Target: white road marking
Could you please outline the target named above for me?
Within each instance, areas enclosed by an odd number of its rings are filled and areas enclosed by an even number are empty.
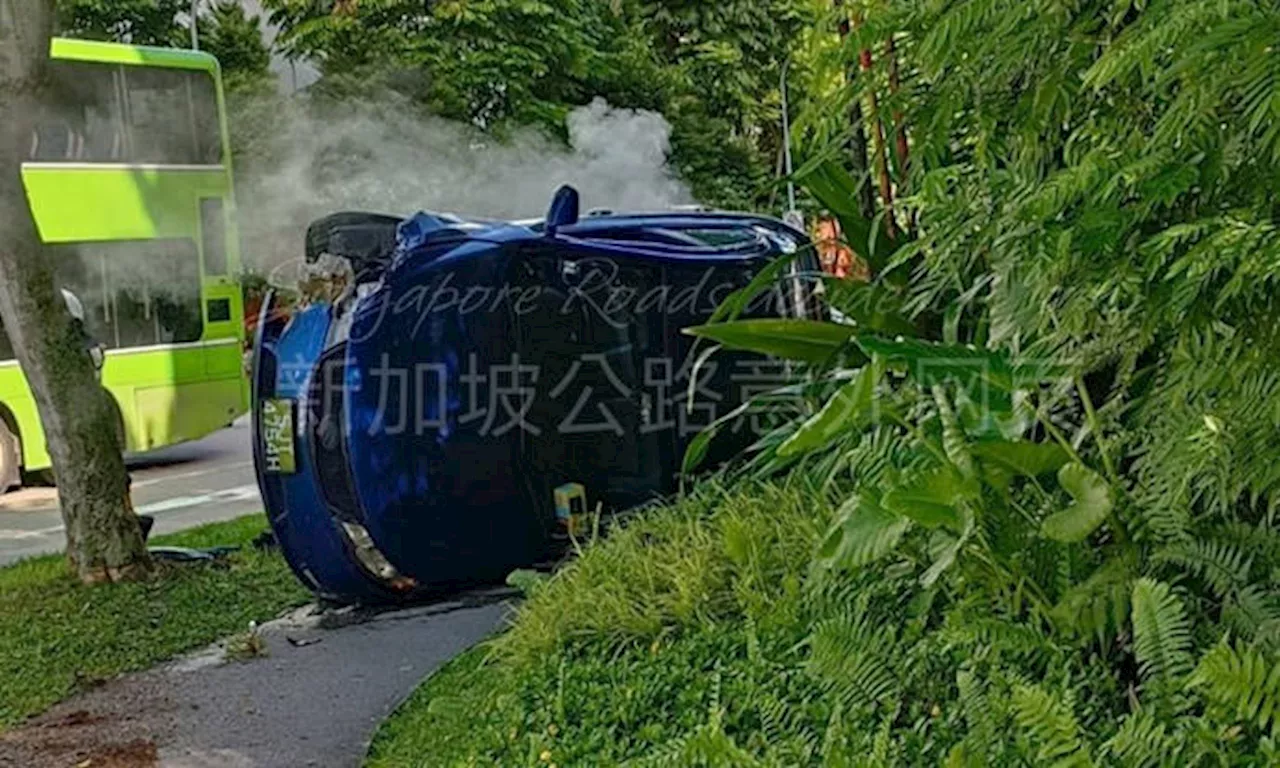
[[[132,488],[139,488],[166,482],[228,471],[253,466],[253,461],[246,461],[224,464],[210,468],[175,474],[171,474],[146,480],[137,481],[132,484]]]
[[[151,515],[218,502],[232,502],[256,500],[260,498],[257,484],[249,484],[199,495],[176,497],[140,506],[135,508],[136,513]],[[0,540],[19,540],[39,538],[63,532],[66,528],[61,525],[42,529],[26,530],[0,529]]]
[[[238,501],[245,501],[259,498],[259,491],[256,484],[250,484],[194,496],[177,497],[134,508],[138,514],[153,514],[215,502]]]
[[[46,533],[42,530],[24,530],[0,529],[0,540],[18,540],[42,537]],[[60,526],[57,530],[61,530]]]

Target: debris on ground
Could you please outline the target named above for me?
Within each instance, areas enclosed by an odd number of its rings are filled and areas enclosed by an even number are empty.
[[[260,633],[256,622],[250,621],[248,632],[229,638],[225,643],[225,650],[224,657],[230,661],[245,661],[266,656],[268,651],[266,642]]]

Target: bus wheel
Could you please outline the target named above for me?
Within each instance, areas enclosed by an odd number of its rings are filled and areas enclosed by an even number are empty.
[[[10,428],[4,419],[0,419],[0,494],[14,488],[22,485],[21,469],[21,452],[19,439]]]

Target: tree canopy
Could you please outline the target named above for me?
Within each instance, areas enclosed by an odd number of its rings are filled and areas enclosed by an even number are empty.
[[[767,200],[774,179],[780,145],[779,77],[782,64],[797,49],[801,30],[817,13],[813,0],[734,1],[710,6],[694,2],[577,1],[555,4],[510,0],[482,2],[323,2],[266,0],[272,22],[282,28],[280,44],[286,54],[318,61],[329,80],[357,77],[367,87],[370,72],[381,74],[383,85],[412,95],[438,114],[500,132],[509,127],[535,125],[562,136],[567,112],[599,96],[616,105],[661,111],[673,125],[673,162],[703,201],[735,207],[756,207]]]
[[[57,0],[59,34],[71,37],[144,45],[185,48],[190,46],[190,1],[186,0]],[[248,15],[238,0],[215,0],[202,5],[198,26],[200,47],[218,57],[230,88],[260,84],[266,78],[271,55],[263,41],[260,17]]]
[[[188,44],[189,34],[184,32],[184,26],[178,23],[177,18],[191,9],[188,0],[57,0],[59,33],[71,37],[112,41],[142,45],[183,46]]]
[[[198,21],[199,42],[201,49],[216,55],[232,89],[261,81],[267,77],[270,64],[270,53],[263,41],[263,33],[260,17],[248,15],[238,0],[217,0]]]

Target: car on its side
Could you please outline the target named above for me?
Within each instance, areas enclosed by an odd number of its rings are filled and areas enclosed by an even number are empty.
[[[272,313],[272,296],[265,301],[254,344],[254,451],[259,482],[276,539],[297,575],[321,597],[343,602],[391,602],[497,578],[555,555],[583,511],[624,511],[676,491],[684,452],[699,431],[785,379],[784,363],[745,353],[702,358],[683,329],[706,322],[721,302],[777,259],[789,257],[793,275],[818,271],[805,234],[768,217],[711,212],[604,213],[578,218],[576,192],[566,186],[558,193],[547,218],[534,222],[503,222],[425,213],[406,218],[356,213],[339,213],[313,223],[306,245],[309,263],[337,256],[348,268],[336,289],[283,315]],[[744,316],[815,316],[823,311],[811,290],[798,278],[793,287],[763,293]],[[726,423],[707,460],[731,457],[756,439],[750,415]]]

